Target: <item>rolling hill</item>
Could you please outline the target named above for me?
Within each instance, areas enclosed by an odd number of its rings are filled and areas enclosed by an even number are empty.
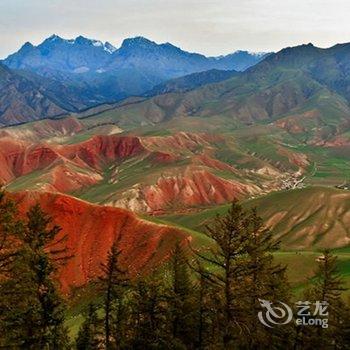
[[[120,134],[96,135],[79,142],[58,144],[54,142],[57,136],[44,142],[36,140],[32,132],[23,133],[21,127],[16,139],[13,130],[0,137],[0,161],[1,165],[0,178],[9,190],[16,191],[32,189],[70,193],[89,201],[122,207],[141,212],[150,212],[154,213],[229,202],[236,198],[242,198],[255,193],[260,193],[279,187],[285,173],[272,164],[244,152],[229,139],[214,134],[180,132],[168,135],[154,136],[150,135],[140,136]],[[65,123],[52,122],[46,125],[56,129],[59,135],[65,129],[66,134],[78,132],[81,125],[67,118]],[[298,168],[286,158],[286,165],[290,172],[289,177]],[[234,162],[225,159],[225,153],[237,154]],[[45,135],[42,128],[35,128],[40,135]]]
[[[265,221],[267,226],[270,227],[276,240],[281,242],[281,248],[284,250],[315,250],[325,248],[334,248],[348,247],[350,243],[350,192],[326,187],[305,187],[307,188],[276,192],[243,202],[245,207],[249,208],[256,207],[259,213]],[[209,223],[214,218],[216,214],[223,214],[228,210],[228,205],[201,211],[196,213],[181,216],[179,215],[161,216],[164,222],[168,221],[193,230],[201,231],[205,230],[205,225]]]
[[[302,141],[313,142],[320,142],[329,140],[348,131],[350,126],[349,90],[348,71],[348,58],[350,54],[350,45],[337,45],[328,49],[319,49],[310,44],[291,48],[286,48],[275,54],[271,54],[262,61],[241,74],[219,83],[209,84],[187,92],[173,91],[131,104],[118,107],[99,116],[101,120],[108,119],[119,123],[121,127],[133,126],[138,122],[145,124],[159,123],[175,118],[190,117],[222,119],[221,125],[223,130],[229,125],[236,128],[256,124],[265,124],[272,123],[294,135]]]
[[[219,82],[230,78],[238,74],[237,71],[222,70],[212,69],[214,70],[203,71],[205,72],[194,73],[177,78],[169,80],[161,84],[157,85],[151,90],[145,93],[144,96],[148,97],[167,93],[178,92],[186,92],[207,84]]]
[[[241,199],[280,189],[311,185],[339,186],[350,179],[349,147],[343,144],[309,145],[302,143],[284,130],[272,125],[252,126],[241,129],[221,131],[204,119],[188,118],[178,122],[175,118],[168,122],[149,127],[144,127],[125,132],[112,123],[101,123],[94,126],[89,124],[91,118],[81,119],[70,117],[54,120],[44,120],[18,126],[3,128],[0,134],[0,156],[1,160],[0,179],[11,190],[38,189],[70,193],[89,201],[123,207],[140,212],[157,213],[186,210],[225,203],[237,198]]]
[[[39,202],[44,211],[53,218],[53,224],[59,225],[62,229],[49,245],[48,249],[66,249],[62,257],[69,257],[65,264],[58,265],[57,277],[60,282],[62,291],[66,293],[75,287],[81,287],[94,280],[101,274],[101,263],[105,261],[109,250],[114,242],[118,242],[118,249],[122,250],[121,262],[129,266],[130,274],[144,273],[159,265],[170,257],[172,251],[177,241],[185,245],[188,240],[188,235],[182,231],[168,226],[151,223],[141,219],[132,213],[124,209],[93,205],[66,195],[31,191],[15,193],[14,198],[18,204],[19,210],[22,215],[33,205]]]

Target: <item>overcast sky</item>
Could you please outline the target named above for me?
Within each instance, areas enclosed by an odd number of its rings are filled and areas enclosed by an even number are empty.
[[[186,50],[211,55],[227,54],[238,49],[257,51],[276,51],[284,47],[311,42],[320,47],[327,47],[337,43],[350,41],[350,0],[257,0],[127,0],[0,0],[0,57],[4,57],[15,51],[26,41],[37,44],[52,34],[57,34],[65,38],[72,38],[81,35],[110,42],[118,47],[124,38],[142,35],[157,42],[170,42]]]

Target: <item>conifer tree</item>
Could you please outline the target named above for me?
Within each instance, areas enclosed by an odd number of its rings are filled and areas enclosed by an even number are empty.
[[[197,313],[196,322],[197,333],[196,331],[195,349],[220,349],[222,342],[220,338],[221,326],[222,322],[220,318],[221,315],[219,305],[221,305],[220,288],[214,284],[207,278],[208,274],[206,269],[196,261],[196,270],[198,272],[195,292],[196,290],[196,309]]]
[[[116,298],[114,310],[114,329],[115,349],[123,349],[128,343],[128,330],[127,328],[129,324],[128,314],[130,311],[128,308],[126,296],[128,291],[124,291],[122,295]]]
[[[16,219],[17,213],[17,209],[14,201],[10,200],[6,192],[0,189],[0,296],[0,347],[5,347],[7,335],[7,329],[6,325],[7,321],[7,317],[8,305],[11,305],[12,292],[7,288],[8,286],[7,279],[12,278],[13,266],[14,260],[17,254],[17,249],[19,242],[20,230],[23,228],[20,222]]]
[[[172,326],[169,314],[169,308],[166,287],[164,281],[166,277],[164,273],[154,272],[146,277],[141,277],[136,280],[134,285],[133,300],[132,306],[134,313],[134,323],[133,327],[135,331],[131,348],[136,350],[151,349],[162,349],[171,348],[172,340]]]
[[[218,318],[222,332],[222,347],[229,349],[234,348],[241,344],[240,346],[255,349],[262,340],[261,335],[265,335],[265,341],[268,342],[266,332],[258,322],[257,315],[260,308],[259,298],[270,298],[272,302],[277,296],[287,289],[276,283],[276,279],[284,277],[284,268],[273,263],[272,251],[276,249],[277,244],[273,242],[271,233],[264,227],[264,223],[258,216],[255,209],[246,210],[235,201],[225,215],[216,217],[214,221],[207,226],[207,234],[214,242],[207,252],[198,250],[196,254],[203,263],[211,267],[205,270],[204,277],[214,285],[218,287],[222,294],[221,303],[217,303],[217,307],[222,316]],[[203,268],[200,272],[203,275]]]
[[[337,262],[337,257],[332,254],[327,248],[317,260],[318,266],[314,276],[310,281],[311,286],[304,292],[304,299],[311,303],[326,303],[325,312],[329,314],[325,318],[328,322],[328,327],[324,328],[320,325],[311,327],[303,327],[300,333],[296,348],[301,349],[312,349],[316,347],[321,347],[324,349],[345,349],[349,347],[345,347],[346,343],[342,343],[349,333],[349,310],[341,297],[341,293],[345,290],[344,284],[338,271]],[[319,314],[314,317],[321,317]]]
[[[290,287],[285,275],[286,268],[278,264],[274,263],[272,252],[278,249],[278,242],[274,241],[270,230],[266,228],[262,219],[258,216],[255,207],[250,211],[249,218],[248,238],[249,242],[247,249],[247,259],[245,263],[247,267],[246,275],[244,279],[237,289],[237,295],[242,294],[239,298],[237,308],[240,309],[245,319],[244,324],[249,334],[249,337],[243,337],[242,340],[247,340],[246,345],[251,349],[256,349],[264,347],[271,347],[273,343],[283,344],[288,348],[289,335],[291,330],[288,325],[280,329],[269,329],[262,325],[257,317],[259,311],[261,310],[260,299],[264,299],[273,302],[283,301],[285,303],[290,304]]]
[[[17,218],[17,208],[15,202],[9,198],[5,191],[0,189],[0,275],[6,275],[9,271],[12,262],[16,255],[16,246],[17,248],[20,233],[23,228],[22,224]]]
[[[68,339],[66,330],[63,324],[64,320],[64,304],[60,296],[56,285],[52,279],[55,268],[45,248],[52,240],[60,230],[57,226],[50,228],[51,219],[44,214],[39,205],[36,205],[29,210],[16,257],[12,267],[12,274],[3,284],[3,288],[7,302],[5,306],[7,337],[7,343],[18,348],[31,349],[64,349],[68,347]]]
[[[168,295],[172,321],[172,337],[185,346],[191,346],[194,340],[193,335],[193,331],[195,312],[194,293],[194,288],[189,271],[187,259],[184,249],[178,242],[173,251],[170,266],[170,288]]]
[[[93,304],[89,304],[87,314],[85,319],[83,323],[80,328],[77,338],[76,342],[76,346],[77,350],[94,350],[99,348],[100,346],[99,320],[97,314],[96,306]]]
[[[234,347],[234,341],[238,334],[242,332],[242,315],[239,310],[234,306],[238,296],[234,294],[242,280],[247,273],[246,255],[249,244],[249,226],[250,216],[238,203],[234,202],[226,215],[221,216],[217,215],[214,221],[206,227],[208,236],[215,242],[206,253],[197,250],[196,254],[201,260],[212,267],[212,271],[208,272],[206,277],[213,283],[219,287],[222,292],[222,305],[218,305],[222,313],[222,323],[221,325],[223,346],[228,349]]]
[[[116,336],[112,337],[113,333],[113,314],[116,302],[121,298],[128,281],[127,271],[121,267],[120,258],[121,251],[117,247],[117,243],[114,243],[111,248],[108,254],[106,263],[101,265],[103,275],[100,279],[102,283],[102,291],[104,295],[104,303],[103,307],[104,311],[104,328],[105,348],[108,350],[113,348],[113,341],[115,346],[116,346],[119,340]]]

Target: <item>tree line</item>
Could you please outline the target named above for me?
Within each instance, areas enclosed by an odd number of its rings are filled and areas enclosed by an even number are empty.
[[[159,268],[141,276],[131,276],[121,257],[121,253],[116,242],[110,249],[106,262],[102,264],[100,278],[93,283],[97,298],[84,308],[84,319],[76,336],[73,340],[66,325],[67,305],[53,276],[58,265],[69,259],[69,251],[51,246],[53,239],[60,230],[42,210],[38,204],[30,208],[24,220],[19,219],[15,203],[2,190],[0,199],[0,349],[76,349],[81,350],[104,349],[110,350],[135,349],[335,349],[350,349],[350,313],[348,305],[342,300],[343,283],[337,270],[337,259],[327,249],[319,259],[317,271],[305,291],[303,298],[311,303],[319,301],[328,302],[328,329],[318,325],[310,326],[298,325],[293,321],[283,325],[271,327],[262,324],[257,316],[262,310],[261,299],[277,304],[281,302],[293,306],[294,297],[286,275],[286,268],[275,262],[273,255],[278,246],[254,208],[246,210],[238,203],[234,203],[225,215],[218,216],[207,225],[206,234],[212,240],[210,246],[197,249],[179,242],[175,245],[170,260]]]

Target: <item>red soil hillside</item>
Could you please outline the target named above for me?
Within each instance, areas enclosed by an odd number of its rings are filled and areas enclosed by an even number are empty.
[[[64,173],[61,169],[54,171],[53,167],[57,164],[61,167],[62,163],[74,165],[79,168],[95,172],[89,181],[81,182],[82,186],[95,183],[103,167],[115,161],[121,162],[127,158],[140,155],[151,155],[152,162],[159,163],[175,162],[181,152],[193,152],[202,145],[210,145],[208,141],[216,141],[215,137],[207,135],[183,133],[178,133],[173,136],[161,137],[144,137],[111,135],[95,136],[84,142],[70,145],[57,145],[45,143],[34,143],[12,138],[7,136],[0,138],[0,181],[6,183],[16,178],[30,173],[34,171],[51,167],[48,171],[56,173],[60,172],[63,176],[67,172],[69,179],[74,171],[70,169]],[[78,189],[75,185],[70,184],[65,188],[61,186],[57,189],[54,183],[50,182],[48,184],[57,190],[65,192]],[[77,177],[82,178],[81,172],[77,171]],[[78,127],[73,120],[72,128]],[[47,121],[47,123],[57,123],[57,121]],[[68,126],[60,125],[63,129]],[[66,180],[62,179],[61,184]],[[66,182],[70,182],[68,178]]]
[[[148,185],[137,185],[127,190],[120,197],[110,196],[104,203],[108,205],[125,208],[134,212],[146,212],[153,215],[157,215],[193,207],[223,204],[236,199],[242,199],[248,194],[255,194],[261,192],[260,188],[253,184],[245,184],[231,179],[227,180],[200,168],[201,167],[188,166],[184,172],[180,172],[176,175],[164,174],[158,178],[154,184]]]
[[[68,174],[71,179],[72,169],[70,169],[65,172],[53,169],[56,165],[61,167],[62,163],[90,171],[96,171],[88,180],[82,182],[82,186],[94,184],[99,176],[98,171],[102,169],[103,165],[106,165],[113,161],[123,160],[128,157],[134,156],[140,154],[147,153],[137,137],[123,137],[112,135],[110,136],[95,136],[84,142],[72,145],[32,144],[29,142],[7,137],[0,138],[0,182],[7,183],[16,178],[30,173],[36,170],[48,168],[49,172]],[[67,192],[78,187],[69,185],[66,188],[61,186],[55,190]],[[77,177],[82,178],[81,171],[77,171]],[[55,187],[54,183],[49,182],[49,185]],[[61,178],[61,185],[65,180]],[[69,183],[69,178],[65,181]]]
[[[233,173],[237,173],[236,169],[230,165],[222,162],[216,159],[214,159],[209,156],[205,154],[200,154],[202,155],[195,156],[193,159],[194,163],[198,163],[214,169],[232,172]]]
[[[14,154],[9,159],[15,176],[19,176],[28,174],[37,169],[42,169],[47,167],[60,158],[60,156],[55,149],[49,146],[43,145],[36,145],[27,148],[24,153]]]
[[[188,172],[182,176],[166,177],[159,178],[155,185],[149,186],[144,189],[144,196],[150,212],[157,212],[177,205],[181,207],[185,207],[202,205],[219,204],[225,203],[233,200],[242,198],[247,193],[255,191],[254,186],[250,187],[235,181],[223,179],[203,170],[188,170]]]
[[[84,285],[90,280],[95,279],[100,273],[100,264],[106,260],[107,254],[113,242],[118,241],[118,246],[122,251],[122,261],[134,275],[140,272],[144,272],[166,260],[170,255],[176,241],[181,240],[185,242],[189,238],[182,232],[173,228],[148,222],[140,219],[132,213],[123,209],[93,205],[66,195],[44,192],[27,191],[13,194],[19,205],[20,212],[24,214],[30,206],[38,202],[46,213],[52,216],[54,223],[60,226],[62,230],[57,236],[54,241],[60,242],[65,235],[67,238],[65,243],[53,244],[53,248],[58,248],[65,244],[69,254],[74,256],[63,266],[59,267],[58,276],[63,291],[68,292],[70,288]]]
[[[63,146],[59,148],[62,155],[69,159],[76,160],[77,158],[81,160],[89,166],[96,169],[100,168],[102,164],[118,159],[123,159],[140,154],[146,151],[142,145],[138,137],[111,135],[107,135],[103,136],[95,136],[84,142],[76,144]]]
[[[28,142],[15,140],[9,137],[2,137],[0,140],[0,182],[6,183],[15,178],[15,160],[19,155],[24,153],[26,148],[29,146]]]
[[[37,185],[34,189],[39,189],[45,191],[56,192],[56,191],[65,193],[66,192],[70,192],[81,189],[83,187],[87,187],[96,184],[104,178],[100,174],[92,170],[86,169],[81,169],[77,167],[72,163],[68,161],[61,160],[57,162],[44,173],[36,178]]]
[[[9,185],[9,190],[18,191],[26,189],[68,193],[72,193],[93,202],[117,206],[139,212],[155,213],[183,207],[203,206],[220,204],[262,191],[262,184],[268,183],[269,188],[275,186],[276,177],[268,174],[256,174],[253,180],[249,178],[250,174],[223,161],[230,158],[231,150],[222,137],[214,134],[179,132],[172,135],[161,136],[105,135],[96,135],[85,141],[73,144],[33,143],[5,137],[0,139],[0,169],[0,180]],[[301,160],[293,158],[291,153],[287,155],[295,162]],[[35,171],[32,175],[23,177]]]
[[[175,134],[170,136],[156,136],[142,137],[141,140],[142,144],[149,150],[158,150],[165,151],[177,154],[187,152],[195,152],[199,147],[208,146],[212,143],[224,140],[220,136],[208,134],[198,133],[179,132]]]

